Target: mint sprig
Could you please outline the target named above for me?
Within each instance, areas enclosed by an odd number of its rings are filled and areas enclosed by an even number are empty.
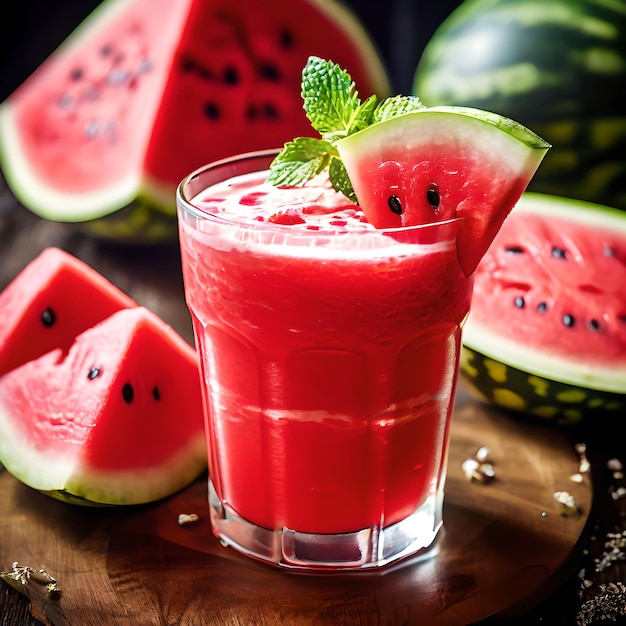
[[[314,129],[320,134],[322,138],[300,137],[287,143],[271,164],[268,182],[274,185],[300,185],[326,170],[333,187],[356,203],[356,198],[350,181],[335,145],[337,141],[376,123],[424,108],[416,96],[393,96],[379,102],[374,94],[364,101],[360,100],[356,86],[350,75],[334,62],[311,56],[302,72],[302,94],[304,110]]]

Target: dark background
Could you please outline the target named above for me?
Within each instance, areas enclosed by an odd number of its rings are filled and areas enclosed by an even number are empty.
[[[0,13],[0,102],[4,99],[32,73],[37,67],[100,2],[96,0],[14,0],[5,3]],[[387,67],[394,91],[407,94],[411,92],[413,75],[421,52],[436,28],[454,8],[460,4],[460,0],[344,0],[359,18],[377,45]]]

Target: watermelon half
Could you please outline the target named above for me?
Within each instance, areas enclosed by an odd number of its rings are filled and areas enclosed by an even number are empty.
[[[566,423],[577,422],[589,415],[608,414],[622,419],[626,408],[626,216],[621,211],[590,203],[541,194],[525,193],[508,218],[475,273],[475,286],[471,312],[464,331],[461,371],[466,384],[481,397],[506,408]]]
[[[312,133],[300,102],[301,69],[311,54],[332,58],[350,71],[365,95],[388,93],[387,75],[373,44],[354,15],[336,0],[116,0],[106,0],[28,80],[0,106],[0,156],[6,180],[24,205],[47,219],[82,223],[113,214],[105,223],[93,223],[92,232],[124,240],[156,239],[176,236],[174,190],[180,180],[201,165],[233,154],[276,147],[296,136]]]
[[[200,385],[195,351],[167,325],[145,308],[137,306],[119,311],[78,336],[67,354],[60,349],[51,351],[12,370],[0,378],[0,461],[10,473],[27,485],[59,498],[85,504],[136,504],[158,500],[186,486],[206,469],[206,454]]]
[[[377,123],[338,142],[337,147],[347,171],[357,198],[368,220],[378,228],[395,228],[462,218],[457,238],[458,259],[467,276],[473,272],[506,217],[528,184],[549,148],[547,143],[525,127],[507,118],[480,110],[458,107],[433,107],[422,109]]]
[[[58,248],[51,247],[46,249],[25,267],[0,294],[0,375],[55,348],[59,348],[65,352],[69,349],[77,335],[121,309],[135,306],[135,302],[127,295],[92,268],[72,255]]]

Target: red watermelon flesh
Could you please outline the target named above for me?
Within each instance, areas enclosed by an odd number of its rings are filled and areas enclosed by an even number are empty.
[[[105,504],[133,504],[160,499],[184,487],[206,468],[206,460],[201,393],[195,352],[177,333],[144,307],[135,307],[118,312],[79,336],[67,354],[56,349],[0,377],[0,460],[11,473],[27,485],[46,492],[60,491],[93,502]]]
[[[527,129],[511,120],[487,112],[459,107],[433,107],[426,108],[377,123],[338,142],[337,147],[344,163],[360,205],[368,220],[378,228],[397,228],[461,218],[457,240],[458,257],[464,272],[468,275],[473,272],[506,217],[527,186],[549,147],[547,143]]]
[[[137,305],[132,299],[85,263],[58,248],[47,248],[21,271],[18,275],[0,294],[0,376],[9,371],[56,348],[64,352],[69,349],[77,335],[119,310]]]
[[[83,221],[110,213],[142,197],[161,204],[174,214],[174,186],[188,173],[210,161],[241,152],[277,147],[296,136],[311,134],[311,127],[302,109],[300,98],[301,69],[311,53],[334,59],[350,71],[366,95],[387,92],[386,75],[374,47],[355,17],[339,4],[329,0],[176,0],[106,0],[75,32],[0,108],[0,135],[6,179],[26,206],[43,216],[64,221]]]
[[[626,219],[621,212],[606,207],[548,195],[526,193],[511,213],[476,271],[472,312],[467,323],[465,339],[472,348],[520,369],[594,388],[607,388],[624,393],[626,389]]]

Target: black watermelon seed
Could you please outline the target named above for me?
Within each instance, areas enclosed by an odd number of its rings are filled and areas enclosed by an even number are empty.
[[[551,253],[554,258],[561,259],[565,259],[567,258],[567,254],[565,250],[565,249],[555,246],[551,249]]]
[[[225,69],[223,76],[224,82],[230,85],[236,85],[239,81],[239,73],[236,67],[230,66]]]
[[[263,111],[266,118],[271,119],[279,119],[279,114],[278,109],[271,103],[266,103],[263,107]]]
[[[592,330],[599,330],[600,326],[600,323],[595,319],[591,319],[588,324],[589,328]]]
[[[509,246],[505,247],[505,253],[516,254],[522,254],[525,252],[523,248],[519,246]]]
[[[100,54],[103,56],[108,56],[112,53],[113,49],[111,45],[104,45],[100,50]]]
[[[71,71],[70,76],[71,80],[76,81],[80,80],[83,77],[84,73],[82,69],[83,68],[76,68]]]
[[[285,29],[281,31],[279,39],[280,46],[285,49],[289,49],[293,47],[294,43],[294,38],[292,33],[289,29]]]
[[[46,308],[41,315],[41,321],[45,327],[49,327],[53,326],[56,320],[56,315],[54,311],[50,308]]]
[[[575,323],[575,319],[572,315],[568,314],[564,314],[562,320],[563,324],[567,327],[573,327]]]
[[[88,380],[92,380],[99,376],[101,370],[97,367],[91,367],[88,373]]]
[[[267,63],[260,66],[259,71],[260,77],[266,80],[274,82],[280,80],[280,73],[279,69],[275,65]]]
[[[440,195],[438,189],[435,185],[431,185],[427,191],[426,196],[428,203],[435,209],[439,208],[440,200]]]
[[[537,310],[539,313],[543,313],[547,311],[548,307],[547,303],[545,302],[540,302],[537,306]]]
[[[215,103],[210,102],[205,104],[204,109],[204,113],[207,118],[214,120],[220,118],[220,113],[219,109]]]
[[[388,199],[388,205],[393,214],[402,215],[403,211],[402,205],[399,199],[396,195],[390,195]]]
[[[605,245],[603,249],[603,252],[605,256],[611,257],[615,256],[615,252],[613,248],[611,246],[607,245]]]
[[[189,72],[194,71],[196,66],[195,62],[192,58],[188,57],[184,57],[181,62],[181,70],[184,72]]]
[[[525,301],[523,297],[521,296],[517,296],[514,300],[514,305],[518,308],[524,308],[525,304]]]
[[[254,120],[258,118],[259,114],[257,106],[253,104],[250,104],[247,108],[246,113],[246,117],[250,120]]]
[[[153,396],[156,401],[159,401],[160,399],[160,392],[158,388],[158,387],[155,386],[153,389]]]
[[[134,390],[131,384],[127,383],[123,386],[122,391],[122,396],[125,402],[129,404],[133,401],[134,397]]]

